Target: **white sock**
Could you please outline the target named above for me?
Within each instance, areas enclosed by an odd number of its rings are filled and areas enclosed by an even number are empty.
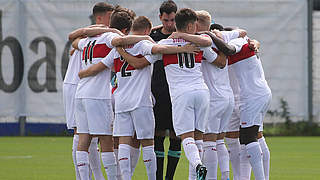
[[[94,175],[95,180],[104,180],[104,178],[103,174],[101,170],[101,164],[100,155],[98,149],[98,137],[94,137],[96,138],[92,138],[91,143],[89,147],[89,159],[90,167]]]
[[[196,167],[198,164],[202,164],[200,157],[199,151],[195,143],[195,140],[193,138],[189,137],[190,138],[185,138],[182,142],[185,153],[186,156],[189,161],[194,169],[196,169]]]
[[[239,157],[240,161],[240,180],[249,180],[251,175],[251,167],[248,156],[246,148],[244,144],[240,145],[240,159]]]
[[[198,149],[200,158],[202,162],[203,156],[203,140],[196,140],[195,143]],[[196,178],[196,172],[195,167],[194,169],[190,162],[189,161],[189,180],[197,179]]]
[[[249,161],[250,163],[255,176],[255,179],[258,180],[265,180],[264,173],[262,158],[262,152],[260,146],[258,142],[252,142],[248,144],[247,143],[246,148],[247,152],[249,156]]]
[[[118,149],[114,149],[114,152],[117,164],[117,180],[122,180],[122,176],[119,163],[118,158]]]
[[[117,180],[117,164],[116,159],[114,153],[115,152],[101,152],[101,157],[106,174],[107,174],[108,180]]]
[[[156,156],[154,151],[154,147],[153,145],[151,146],[147,146],[142,148],[143,156],[143,160],[147,171],[148,179],[149,180],[156,180],[156,167],[157,169],[156,160]]]
[[[229,154],[224,142],[224,139],[221,139],[216,141],[216,145],[218,160],[219,165],[221,172],[221,180],[228,180],[229,178],[229,160]]]
[[[239,180],[240,178],[240,145],[239,138],[225,138],[226,142],[228,146],[229,152],[230,161],[232,166],[233,172],[233,174],[234,180]]]
[[[140,148],[137,148],[131,147],[131,153],[130,151],[131,159],[131,172],[133,176],[133,174],[139,159],[140,155]]]
[[[204,153],[203,158],[203,162],[204,164],[207,168],[207,174],[206,179],[209,180],[217,180],[217,176],[218,160],[216,146],[216,142],[210,141],[205,141],[203,144]]]
[[[270,160],[270,153],[269,149],[267,145],[264,137],[263,137],[259,139],[258,140],[258,141],[260,145],[263,155],[263,163],[265,178],[267,180],[269,180],[269,176]]]
[[[76,154],[77,148],[79,141],[79,135],[77,135],[75,134],[73,138],[72,153],[72,157],[75,169],[76,180],[81,180],[80,177],[80,176],[77,164],[76,158]]]
[[[76,156],[77,164],[79,172],[81,179],[82,180],[88,180],[89,178],[89,161],[88,152],[84,151],[76,151]]]
[[[124,180],[130,180],[131,178],[131,161],[130,154],[131,146],[130,146],[127,144],[120,144],[119,147],[118,159],[122,176]]]

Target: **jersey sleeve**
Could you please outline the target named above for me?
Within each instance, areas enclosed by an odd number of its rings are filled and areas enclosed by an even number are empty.
[[[149,64],[152,64],[159,60],[162,60],[162,54],[156,54],[152,55],[148,55],[144,57],[151,63]]]
[[[141,40],[141,45],[140,47],[141,53],[143,56],[147,55],[151,55],[152,53],[152,48],[155,44],[147,40],[143,40],[142,42]]]
[[[237,38],[232,40],[228,43],[228,44],[235,47],[236,51],[236,53],[240,52],[241,49],[244,44],[246,44],[246,40],[245,40],[242,38]]]
[[[87,44],[87,38],[83,38],[85,39],[80,39],[78,43],[78,47],[80,51],[83,51]]]
[[[115,56],[117,52],[115,48],[113,49],[112,49],[106,57],[101,60],[102,63],[109,68],[112,68],[114,64],[114,62]]]
[[[110,48],[114,48],[112,45],[112,40],[117,37],[120,37],[120,35],[116,33],[108,32],[105,37],[105,39],[106,45]]]
[[[222,34],[225,41],[226,42],[228,43],[229,42],[234,39],[239,38],[239,31],[232,30],[234,31],[221,31]]]
[[[202,48],[203,53],[203,57],[207,60],[207,62],[211,63],[215,61],[217,57],[218,56],[216,52],[214,52],[214,50],[210,47],[204,47],[206,48]]]

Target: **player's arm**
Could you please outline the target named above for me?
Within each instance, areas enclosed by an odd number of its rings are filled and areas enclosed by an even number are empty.
[[[98,73],[103,71],[104,70],[108,68],[108,67],[101,62],[97,63],[99,64],[95,64],[91,66],[87,69],[83,70],[80,70],[79,74],[78,72],[78,75],[80,78],[81,79],[86,77],[93,76],[97,75]]]
[[[150,63],[145,57],[140,57],[142,58],[135,57],[125,51],[122,47],[118,46],[117,48],[116,46],[116,49],[120,55],[121,56],[133,67],[136,69],[140,69],[145,67],[151,64]]]
[[[224,68],[226,65],[227,60],[226,62],[227,57],[223,54],[223,53],[219,51],[218,54],[217,58],[211,63],[220,68]]]
[[[150,36],[143,35],[145,36],[139,35],[129,35],[125,36],[118,36],[113,38],[111,42],[112,46],[114,46],[114,47],[127,45],[134,44],[142,40],[148,40],[152,42],[154,42]]]
[[[236,50],[234,46],[232,46],[225,42],[221,39],[216,36],[213,32],[206,31],[205,33],[210,36],[212,40],[219,50],[220,51],[221,51],[227,56],[228,56],[232,55],[236,53]]]
[[[254,39],[252,40],[248,39],[249,48],[255,51],[256,53],[259,52],[260,46],[260,42]]]
[[[247,35],[247,31],[243,29],[236,29],[234,30],[239,32],[239,37],[243,38],[244,37]]]
[[[161,25],[159,25],[152,27],[151,32],[152,32],[159,29],[163,27],[162,23]]]
[[[72,43],[72,47],[77,50],[80,50],[79,45],[79,41],[80,43],[81,38],[76,38]]]
[[[193,43],[199,46],[204,47],[211,46],[212,42],[211,38],[206,36],[195,35],[191,34],[183,33],[174,32],[168,37],[172,39],[173,38],[180,38]]]
[[[168,54],[185,53],[196,53],[200,51],[199,47],[195,46],[197,45],[188,44],[184,46],[179,46],[163,45],[157,44],[153,46],[151,51],[153,55],[154,54]]]
[[[111,32],[116,33],[120,35],[122,35],[124,34],[120,31],[114,28],[111,28],[99,26],[93,26],[95,27],[91,27],[81,28],[74,31],[69,34],[69,40],[71,41],[75,39],[80,37],[82,38],[86,37],[90,37],[94,36],[99,35],[106,32]]]

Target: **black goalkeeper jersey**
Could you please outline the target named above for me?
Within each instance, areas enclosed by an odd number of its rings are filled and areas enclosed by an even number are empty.
[[[156,107],[157,105],[161,106],[158,108],[161,108],[162,104],[165,106],[170,106],[171,108],[171,104],[169,90],[164,69],[163,61],[156,61],[153,67],[153,71],[151,83],[151,87],[152,93],[156,100]],[[161,32],[161,28],[155,30],[150,33],[150,37],[155,41],[157,42],[163,39],[167,39],[171,34],[164,34]]]

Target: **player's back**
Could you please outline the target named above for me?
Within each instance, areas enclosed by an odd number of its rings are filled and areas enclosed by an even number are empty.
[[[87,69],[91,66],[100,62],[103,58],[107,56],[113,47],[111,43],[112,38],[119,35],[112,33],[105,33],[99,36],[90,37],[80,40],[78,47],[82,50],[82,69]],[[82,98],[105,99],[110,99],[111,95],[109,91],[110,87],[110,69],[101,72],[94,76],[83,78],[79,81],[78,87],[76,95],[77,98]]]
[[[207,61],[203,61],[202,64],[201,69],[203,73],[204,79],[210,91],[210,95],[211,99],[215,99],[228,98],[233,95],[231,87],[230,88],[228,69],[228,65],[222,68],[220,68],[211,63]],[[239,33],[235,31],[221,31],[221,32],[223,36],[223,40],[227,43],[231,40],[237,38],[239,35]],[[214,43],[212,43],[212,49],[217,53],[218,53],[218,49]]]
[[[165,70],[168,83],[169,84],[170,94],[173,98],[178,96],[184,92],[193,90],[198,89],[208,89],[203,79],[201,69],[201,62],[203,55],[203,51],[198,52],[200,53],[194,54],[187,53],[169,54],[163,54],[161,58],[158,57],[158,59],[162,59],[165,67]],[[183,39],[164,39],[160,41],[159,40],[159,44],[179,46],[183,46],[189,43]]]
[[[254,51],[250,49],[247,40],[243,38],[239,38],[231,41],[231,42],[242,46],[241,51],[234,55],[229,57],[229,64],[233,69],[239,82],[241,99],[246,99],[259,96],[263,96],[272,93],[265,79],[264,73],[261,62],[257,55],[255,55]]]
[[[116,112],[122,112],[131,111],[138,107],[143,106],[148,106],[152,107],[151,94],[151,67],[147,66],[141,69],[136,69],[125,61],[114,48],[110,53],[111,56],[113,56],[113,65],[117,75],[117,88],[114,92]],[[144,40],[132,45],[125,47],[126,52],[133,56],[141,58],[147,55],[151,55],[151,51],[153,44],[149,41]]]

